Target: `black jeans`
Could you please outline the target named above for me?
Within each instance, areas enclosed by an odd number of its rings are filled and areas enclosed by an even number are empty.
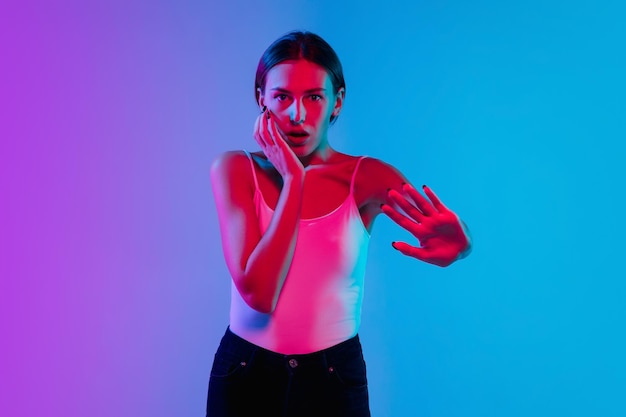
[[[370,417],[366,370],[358,336],[324,350],[305,355],[284,355],[261,348],[239,337],[227,329],[215,355],[210,377],[207,404],[207,417],[245,417],[260,416],[281,417]]]

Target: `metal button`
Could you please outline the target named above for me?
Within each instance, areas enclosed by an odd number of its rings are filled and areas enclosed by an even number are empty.
[[[296,368],[298,365],[298,363],[296,359],[293,358],[288,361],[290,367],[292,368]]]

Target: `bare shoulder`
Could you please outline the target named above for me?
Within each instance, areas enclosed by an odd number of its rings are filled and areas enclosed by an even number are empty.
[[[244,151],[237,150],[239,151],[228,151],[223,153],[213,160],[211,167],[211,176],[213,177],[217,175],[222,176],[231,177],[232,174],[238,174],[240,175],[246,171],[246,167],[249,167],[249,160]]]
[[[224,200],[241,200],[250,199],[250,195],[254,190],[254,183],[249,159],[244,151],[227,151],[216,158],[212,163],[210,173],[211,182],[214,195],[217,199]]]
[[[374,157],[368,156],[364,156],[361,165],[361,169],[369,173],[383,174],[387,174],[391,172],[397,172],[397,169],[390,164],[380,159]]]
[[[361,162],[355,181],[355,189],[358,199],[364,204],[373,204],[377,206],[386,200],[386,196],[388,188],[401,189],[403,183],[408,181],[401,172],[392,165],[379,159],[372,157],[365,157]]]
[[[225,218],[229,218],[242,210],[250,213],[253,209],[252,199],[255,188],[249,161],[248,157],[244,151],[229,151],[220,155],[212,162],[210,174],[212,190],[218,211]]]
[[[227,173],[236,168],[241,168],[245,164],[251,164],[248,161],[248,157],[244,151],[226,151],[213,160],[213,162],[211,165],[211,174],[223,174]]]
[[[367,178],[365,182],[375,185],[384,186],[384,189],[390,188],[401,187],[402,182],[406,182],[406,179],[402,173],[392,165],[380,159],[372,157],[365,157],[362,161],[359,170],[359,176]]]

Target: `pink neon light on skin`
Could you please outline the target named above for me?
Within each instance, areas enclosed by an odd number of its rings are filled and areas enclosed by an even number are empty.
[[[325,68],[302,59],[282,62],[268,71],[264,90],[259,92],[259,104],[265,111],[257,117],[253,136],[263,151],[256,156],[270,162],[262,173],[265,179],[260,181],[261,192],[275,213],[265,233],[260,233],[250,194],[251,178],[242,178],[241,172],[250,172],[249,163],[243,153],[228,153],[219,158],[213,166],[212,179],[220,221],[225,258],[237,289],[249,307],[268,314],[274,310],[292,260],[300,219],[324,215],[340,205],[348,193],[346,186],[349,182],[347,165],[354,162],[355,157],[336,152],[328,142],[328,130],[331,116],[337,116],[341,110],[345,93],[343,89],[333,93],[331,80]],[[355,181],[355,200],[366,228],[371,230],[376,215],[383,213],[415,236],[421,245],[415,246],[401,242],[393,242],[394,247],[402,253],[439,266],[446,266],[469,253],[470,238],[458,216],[444,206],[431,190],[424,186],[427,198],[422,197],[395,168],[374,158],[366,158]]]
[[[265,90],[259,92],[259,104],[267,107],[267,111],[272,115],[279,131],[296,156],[301,157],[314,157],[316,153],[322,153],[326,150],[330,150],[328,143],[328,130],[331,116],[338,116],[342,106],[345,90],[341,89],[333,95],[333,86],[329,76],[323,68],[306,60],[295,61],[285,61],[271,69],[267,74]],[[263,149],[264,136],[256,135],[257,140]]]

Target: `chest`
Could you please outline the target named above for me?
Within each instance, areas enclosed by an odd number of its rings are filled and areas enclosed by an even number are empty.
[[[302,210],[301,214],[303,219],[319,218],[332,212],[343,204],[355,204],[359,211],[363,224],[370,233],[375,219],[380,212],[375,196],[374,188],[370,186],[369,174],[363,169],[365,164],[360,164],[356,172],[358,158],[354,157],[352,159],[339,163],[315,167],[307,167],[304,182]],[[275,210],[282,188],[282,178],[271,166],[261,164],[255,167],[258,189],[267,205],[273,210]],[[346,201],[353,198],[354,202]]]
[[[302,218],[306,219],[321,217],[331,212],[344,203],[350,196],[350,188],[352,173],[346,169],[309,169],[306,173],[304,182],[302,208]],[[279,175],[267,171],[257,172],[258,184],[260,193],[268,206],[274,210],[278,202],[282,188],[282,180]]]

